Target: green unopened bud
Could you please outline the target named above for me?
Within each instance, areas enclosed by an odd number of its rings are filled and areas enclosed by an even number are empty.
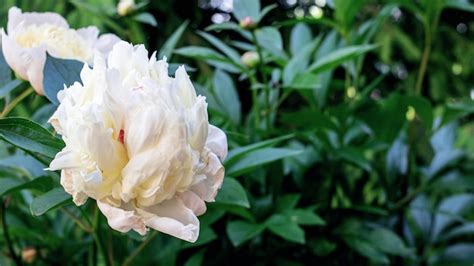
[[[129,14],[135,10],[136,8],[135,0],[120,0],[120,1],[117,6],[117,13],[121,16],[125,16]]]
[[[244,18],[240,21],[240,26],[244,29],[248,30],[252,30],[252,29],[256,28],[257,24],[256,22],[252,20],[253,19],[248,16]]]
[[[241,57],[241,62],[246,66],[250,68],[252,68],[256,66],[260,62],[260,58],[257,52],[251,51],[247,51],[249,52],[245,52]]]

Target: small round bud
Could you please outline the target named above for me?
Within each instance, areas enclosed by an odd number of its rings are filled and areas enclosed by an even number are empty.
[[[248,16],[247,16],[240,21],[240,25],[243,29],[250,30],[254,29],[257,25],[258,24],[254,21]]]
[[[260,61],[260,58],[257,52],[253,51],[247,51],[249,52],[245,52],[241,57],[241,62],[246,66],[250,68],[252,68],[256,66]]]
[[[27,247],[22,250],[22,260],[28,264],[30,264],[34,262],[37,256],[37,251],[35,248],[31,247]]]
[[[135,10],[136,9],[136,5],[134,0],[120,0],[120,1],[117,6],[117,13],[121,16],[125,16],[129,14]]]

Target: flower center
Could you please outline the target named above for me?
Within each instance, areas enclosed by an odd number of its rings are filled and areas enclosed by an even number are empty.
[[[124,143],[124,131],[122,128],[119,133],[118,139],[123,145]]]
[[[23,31],[17,35],[16,40],[19,45],[24,48],[35,48],[44,45],[47,47],[48,51],[53,53],[54,56],[58,56],[61,58],[74,59],[79,60],[84,62],[89,60],[92,56],[92,52],[90,48],[83,38],[74,30],[49,24],[43,24],[41,25],[28,25]]]

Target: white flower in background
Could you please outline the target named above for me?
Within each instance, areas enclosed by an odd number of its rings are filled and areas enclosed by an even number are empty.
[[[135,0],[120,0],[117,6],[117,13],[121,16],[125,16],[131,12],[135,10],[136,7]]]
[[[191,242],[196,241],[199,233],[199,221],[196,216],[203,214],[206,209],[205,202],[213,201],[224,177],[224,169],[221,163],[227,155],[227,136],[218,128],[209,124],[205,98],[197,95],[184,67],[180,67],[173,78],[168,76],[168,65],[165,60],[157,61],[154,53],[150,59],[144,45],[134,46],[125,42],[120,42],[113,47],[107,62],[99,55],[95,57],[93,70],[85,66],[81,73],[82,85],[77,83],[59,93],[58,97],[61,103],[50,121],[57,132],[63,136],[66,146],[51,163],[50,170],[61,170],[61,183],[77,205],[83,204],[88,197],[95,199],[102,213],[106,216],[111,227],[121,232],[126,232],[132,229],[144,236],[148,227]]]
[[[65,59],[73,59],[92,64],[95,52],[100,52],[106,54],[110,51],[112,46],[120,40],[115,34],[106,34],[99,36],[99,30],[94,26],[83,28],[77,30],[71,29],[65,19],[58,14],[48,12],[44,13],[28,12],[23,13],[18,7],[11,7],[8,13],[8,22],[7,27],[8,35],[2,28],[2,50],[7,63],[21,78],[29,81],[38,94],[43,95],[43,70],[46,58],[46,52],[55,57]]]

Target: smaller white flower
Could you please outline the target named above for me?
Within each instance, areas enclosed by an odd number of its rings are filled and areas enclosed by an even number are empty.
[[[99,30],[94,26],[78,29],[79,30],[70,29],[68,24],[64,18],[58,14],[49,12],[41,13],[33,12],[31,13],[27,12],[23,13],[18,7],[11,7],[8,13],[8,21],[7,28],[8,34],[2,28],[2,49],[6,61],[19,77],[29,81],[38,94],[43,95],[43,70],[46,58],[46,52],[55,57],[65,59],[73,59],[90,64],[93,62],[94,54],[97,52],[107,55],[113,45],[120,40],[115,34],[106,34],[99,36]]]
[[[117,13],[121,16],[125,16],[135,10],[136,6],[135,1],[133,0],[120,0],[117,6]]]

